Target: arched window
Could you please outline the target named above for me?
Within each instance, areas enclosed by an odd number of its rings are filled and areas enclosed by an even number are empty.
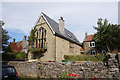
[[[42,26],[39,30],[39,35],[36,35],[40,37],[37,37],[37,39],[39,42],[38,46],[40,47],[38,48],[46,48],[46,31]]]

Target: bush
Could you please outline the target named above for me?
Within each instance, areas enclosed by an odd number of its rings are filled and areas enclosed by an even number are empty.
[[[103,61],[105,57],[101,54],[99,53],[94,57],[99,61],[103,60],[101,61]]]
[[[42,54],[46,52],[46,49],[40,48],[36,48],[34,49],[30,49],[30,51],[33,55],[34,60],[35,59],[38,58],[38,59],[42,57],[44,55]]]
[[[36,48],[34,49],[30,49],[30,52],[34,54],[40,53],[44,53],[44,49],[40,48]]]
[[[2,53],[1,56],[2,54],[2,60],[5,61],[9,61],[10,59],[10,55],[6,53]]]
[[[2,54],[2,60],[4,61],[8,61],[16,58],[16,56],[15,55],[11,53],[5,53],[7,52],[3,53]]]
[[[7,61],[14,60],[18,59],[16,60],[21,59],[25,59],[27,56],[27,54],[22,52],[12,53],[8,52],[10,53],[2,53],[2,60]]]
[[[103,61],[104,57],[103,58],[102,54],[97,54],[96,56],[83,54],[81,55],[64,55],[64,58],[69,61]]]
[[[65,60],[69,59],[69,56],[68,55],[64,55],[64,59],[67,59]]]
[[[106,57],[102,60],[105,62],[107,62],[110,57],[110,53],[108,53],[104,56]]]
[[[16,52],[16,59],[25,59],[26,58],[26,54],[22,52],[18,52],[17,54]]]

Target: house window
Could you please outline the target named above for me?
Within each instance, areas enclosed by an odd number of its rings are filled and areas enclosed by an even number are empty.
[[[41,27],[39,30],[40,34],[39,32],[39,48],[46,48],[46,30],[45,29]]]
[[[96,51],[95,50],[91,50],[90,53],[92,55],[96,55]]]
[[[90,42],[90,47],[95,47],[95,42]]]

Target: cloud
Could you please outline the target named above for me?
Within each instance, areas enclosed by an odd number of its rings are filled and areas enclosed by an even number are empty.
[[[118,2],[120,0],[2,0],[2,2]]]
[[[59,17],[62,15],[65,21],[65,27],[69,30],[75,34],[80,41],[83,41],[84,37],[84,33],[87,32],[89,33],[87,34],[94,34],[95,32],[94,28],[92,27],[97,25],[96,23],[98,18],[106,18],[112,23],[117,23],[117,3],[97,3],[62,3],[41,3],[43,2],[37,3],[39,2],[33,3],[21,3],[17,2],[13,3],[8,3],[4,2],[2,5],[3,12],[2,10],[3,16],[3,20],[5,23],[4,29],[5,28],[11,31],[12,30],[13,30],[11,34],[14,35],[18,33],[20,35],[19,32],[23,33],[21,35],[21,39],[22,39],[24,35],[29,35],[31,28],[33,28],[34,27],[37,20],[39,18],[40,12],[44,12],[51,18],[58,22]],[[20,36],[15,36],[15,37],[19,37]]]

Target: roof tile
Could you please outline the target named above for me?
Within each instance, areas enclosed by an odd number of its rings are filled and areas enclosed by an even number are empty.
[[[59,24],[55,21],[46,15],[47,14],[42,13],[46,19],[47,21],[50,25],[55,33],[56,34],[65,38],[75,43],[80,45],[80,43],[78,39],[76,38],[74,34],[65,28],[65,34],[64,35],[60,33],[58,25],[59,27]]]
[[[87,35],[89,36],[85,37],[84,42],[92,41],[94,36],[95,35]]]

